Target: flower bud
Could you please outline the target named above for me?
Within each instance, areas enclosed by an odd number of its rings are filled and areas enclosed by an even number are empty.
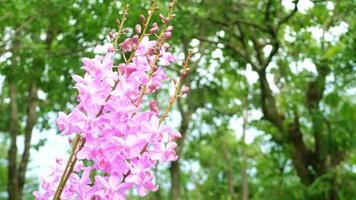
[[[124,52],[128,52],[132,50],[132,40],[133,39],[127,38],[119,45],[122,51]]]
[[[159,18],[162,20],[166,19],[165,18],[161,12],[159,15]]]
[[[114,37],[114,33],[113,32],[109,32],[109,34],[108,34],[111,41]]]
[[[188,86],[184,85],[181,90],[181,94],[183,95],[188,93],[190,89]]]
[[[161,19],[162,23],[166,24],[170,21],[168,19],[163,16],[163,14],[160,14],[159,17]]]
[[[167,31],[172,31],[173,29],[173,25],[172,27],[171,25],[167,27]]]
[[[155,53],[155,49],[153,48],[149,48],[145,54],[146,56],[149,55],[153,55]]]
[[[156,22],[154,24],[153,22],[152,29],[151,27],[150,32],[151,34],[156,32],[160,29],[159,28]]]
[[[169,39],[172,35],[171,31],[165,31],[164,33],[164,37],[165,39]]]
[[[144,15],[140,15],[140,19],[141,23],[145,23],[146,21],[146,19]]]
[[[132,43],[136,45],[138,45],[139,40],[139,36],[138,35],[134,35],[132,38]]]
[[[149,104],[150,110],[155,113],[159,113],[159,111],[156,100],[152,100]]]
[[[135,27],[135,30],[137,34],[140,34],[142,30],[141,27],[140,23],[139,25],[138,23]]]

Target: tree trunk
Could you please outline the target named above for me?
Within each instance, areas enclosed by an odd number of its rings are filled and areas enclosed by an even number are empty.
[[[237,200],[237,199],[234,187],[234,181],[233,171],[231,163],[231,159],[228,148],[227,149],[228,144],[226,142],[226,138],[223,138],[223,147],[224,159],[226,164],[226,168],[227,184],[228,189],[230,196],[232,200]]]
[[[170,191],[171,196],[171,200],[179,200],[180,198],[180,188],[181,184],[180,181],[180,166],[179,159],[177,161],[173,161],[171,164],[170,170],[171,174],[171,193]],[[177,149],[176,151],[179,158],[180,158],[181,157],[184,141],[191,117],[193,113],[193,112],[188,110],[187,112],[184,112],[180,104],[179,99],[178,102],[178,106],[182,117],[182,121],[180,126],[179,131],[180,132],[182,137],[177,141]]]
[[[249,193],[248,180],[247,167],[247,163],[246,146],[245,139],[246,135],[246,131],[248,122],[248,96],[245,105],[243,116],[242,138],[242,142],[241,153],[242,158],[241,173],[242,183],[241,200],[248,200]]]
[[[171,200],[178,200],[180,196],[180,165],[179,160],[173,162],[172,161],[170,170],[171,174]]]
[[[178,142],[177,140],[177,154],[179,157],[179,159],[171,163],[170,171],[171,175],[171,200],[179,200],[180,198],[180,188],[181,184],[180,175],[180,160],[183,144],[188,124],[185,124],[183,127],[183,121],[180,130],[180,132],[182,136]]]
[[[10,135],[10,147],[8,153],[8,191],[9,200],[20,200],[18,182],[17,176],[18,178],[17,163],[17,137],[19,129],[18,125],[18,109],[16,100],[17,92],[16,86],[15,83],[10,83],[14,80],[10,80],[9,89],[10,94],[11,110],[11,120],[9,125]]]
[[[28,165],[30,155],[31,141],[32,136],[33,128],[36,122],[36,109],[35,111],[37,104],[37,92],[38,90],[35,83],[31,82],[29,88],[29,93],[27,109],[27,114],[26,112],[27,117],[25,131],[24,150],[22,156],[22,157],[18,170],[19,195],[22,197],[23,195],[23,188],[25,183],[27,167]]]

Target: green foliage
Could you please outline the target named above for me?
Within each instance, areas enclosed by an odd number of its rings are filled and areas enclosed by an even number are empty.
[[[253,141],[245,146],[249,179],[249,197],[253,200],[277,199],[296,200],[326,198],[330,189],[337,188],[336,194],[339,200],[355,199],[356,135],[355,75],[356,63],[356,32],[355,2],[351,0],[317,1],[306,11],[298,11],[287,21],[281,24],[278,32],[274,35],[259,28],[274,26],[293,11],[282,6],[282,1],[234,0],[178,0],[177,15],[173,22],[174,28],[173,47],[177,55],[192,47],[194,54],[191,73],[186,83],[192,88],[188,96],[183,98],[177,108],[178,112],[192,113],[181,159],[181,199],[231,199],[228,183],[227,169],[233,172],[233,188],[239,200],[242,188],[241,178],[243,142],[232,125],[242,117],[244,102],[249,95],[248,109],[257,116],[262,112],[260,81],[251,82],[253,73],[245,73],[253,67],[238,51],[243,50],[257,62],[257,49],[271,47],[273,39],[278,39],[280,47],[266,70],[278,91],[273,91],[279,111],[285,114],[285,123],[291,123],[298,116],[303,139],[308,148],[315,150],[315,130],[321,130],[327,149],[324,153],[335,153],[334,157],[343,157],[340,162],[318,177],[309,185],[303,184],[293,164],[293,145],[281,142],[289,139],[263,117],[250,116],[248,133],[259,132]],[[115,28],[115,21],[123,5],[130,3],[130,14],[127,25],[132,27],[148,5],[146,1],[138,0],[110,1],[79,1],[75,0],[63,1],[13,0],[0,3],[0,38],[4,38],[0,43],[0,74],[7,76],[0,98],[0,131],[5,145],[0,145],[0,195],[6,191],[6,161],[10,115],[8,80],[14,80],[18,89],[17,101],[19,106],[20,133],[24,133],[24,125],[29,82],[35,81],[46,97],[39,100],[37,129],[43,131],[54,127],[50,119],[54,112],[67,110],[76,102],[71,75],[80,73],[80,57],[89,55],[91,50],[105,39],[106,34]],[[315,83],[319,87],[326,86],[317,111],[312,113],[308,108],[306,92],[311,82],[317,79],[323,65],[328,65],[328,75]],[[150,194],[146,199],[169,199],[170,174],[168,167],[158,170],[158,183],[162,185],[159,192]],[[26,187],[28,199],[37,182],[29,178]],[[338,37],[332,34],[337,32],[333,28],[346,24],[346,31]],[[322,36],[315,38],[321,30],[330,33],[331,40]],[[159,1],[158,5],[164,14],[168,1]],[[32,144],[33,148],[39,150],[46,141],[42,140],[37,144]],[[240,35],[238,22],[245,31],[244,36]],[[270,16],[264,15],[270,1]],[[262,47],[254,46],[253,37]],[[133,191],[132,199],[139,199]],[[11,44],[5,41],[10,36]],[[177,69],[170,69],[173,75]],[[162,94],[162,99],[166,100],[166,95]],[[15,67],[14,76],[11,70]]]

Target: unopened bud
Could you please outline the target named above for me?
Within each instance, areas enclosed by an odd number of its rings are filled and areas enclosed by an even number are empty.
[[[166,19],[165,18],[161,12],[159,15],[159,18],[162,20]]]
[[[140,15],[140,19],[141,23],[145,23],[146,21],[146,17],[144,15]]]
[[[165,39],[169,39],[172,35],[173,34],[169,31],[165,31],[164,33],[164,37]]]
[[[169,23],[169,19],[164,17],[161,13],[160,16],[159,16],[161,20],[162,23],[167,24]]]
[[[181,94],[183,95],[188,93],[190,89],[189,87],[184,85],[181,90]]]
[[[151,27],[150,32],[151,34],[156,32],[160,29],[159,28],[156,22],[154,24],[153,22],[152,29]]]
[[[155,49],[153,48],[149,48],[145,54],[146,55],[153,55],[155,53]]]
[[[163,24],[164,23],[165,25],[169,24],[170,19],[168,18],[163,18],[165,19],[161,20]]]
[[[181,76],[184,77],[188,74],[187,73],[185,70],[181,70]]]
[[[173,29],[173,25],[172,27],[171,25],[167,27],[167,31],[172,31]]]
[[[139,25],[138,23],[135,27],[135,30],[137,34],[140,34],[142,30],[141,27],[140,23]]]
[[[148,14],[149,16],[152,15],[153,12],[150,10],[148,10]]]
[[[112,40],[114,37],[114,33],[113,32],[109,32],[109,34],[108,34],[110,39]]]
[[[152,100],[149,104],[150,110],[155,113],[159,113],[159,111],[156,100]]]
[[[137,45],[139,41],[139,36],[138,35],[134,35],[132,38],[132,43]]]

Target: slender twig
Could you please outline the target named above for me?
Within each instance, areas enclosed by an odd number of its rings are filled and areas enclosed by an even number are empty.
[[[118,22],[118,31],[116,36],[115,37],[113,45],[114,43],[114,47],[117,44],[118,40],[122,34],[123,32],[123,26],[125,22],[127,19],[128,14],[129,4],[127,4],[123,13],[122,19],[119,21]]]
[[[278,23],[278,27],[287,22],[298,10],[298,5],[297,7],[299,0],[295,0],[294,3],[294,7],[293,9],[288,15],[281,19],[282,20]]]
[[[161,116],[160,121],[159,119],[160,125],[168,116],[168,114],[174,104],[179,96],[180,96],[180,89],[184,79],[189,71],[190,71],[189,64],[190,61],[192,56],[192,51],[189,51],[187,56],[184,62],[183,63],[183,67],[182,72],[178,81],[176,84],[175,90],[173,96],[170,98],[169,103],[163,114]]]

